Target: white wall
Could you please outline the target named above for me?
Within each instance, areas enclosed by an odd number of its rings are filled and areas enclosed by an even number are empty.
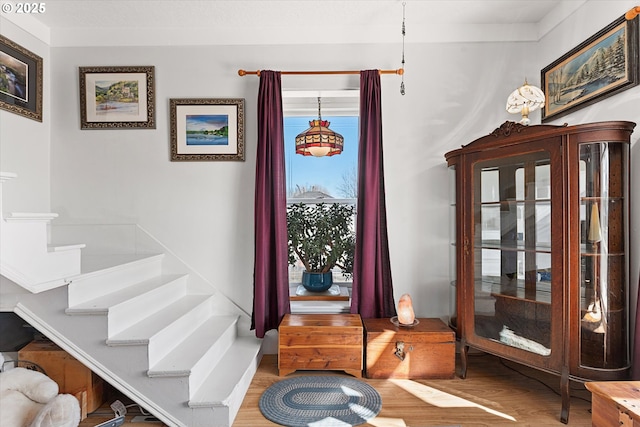
[[[50,134],[51,112],[49,101],[50,97],[50,86],[49,73],[50,65],[49,46],[4,18],[0,18],[0,33],[22,47],[43,58],[43,123],[0,109],[0,172],[14,172],[19,176],[3,186],[2,196],[3,200],[2,208],[6,212],[50,212]]]

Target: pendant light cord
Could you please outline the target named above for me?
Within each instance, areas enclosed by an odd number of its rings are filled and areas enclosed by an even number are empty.
[[[401,61],[402,77],[400,88],[400,91],[401,95],[405,95],[404,75],[405,55],[405,37],[406,33],[405,22],[405,12],[406,2],[402,3],[403,8],[402,33],[402,57]]]

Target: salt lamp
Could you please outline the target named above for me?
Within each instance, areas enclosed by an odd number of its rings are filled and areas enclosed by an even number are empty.
[[[415,316],[412,304],[412,300],[409,294],[403,294],[400,298],[398,304],[397,312],[398,316],[398,323],[406,325],[412,325],[415,320]]]

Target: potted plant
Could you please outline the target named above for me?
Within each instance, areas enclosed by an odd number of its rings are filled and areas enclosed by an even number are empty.
[[[300,203],[288,206],[287,213],[289,264],[295,265],[298,260],[302,263],[305,269],[302,278],[302,284],[308,291],[319,292],[328,290],[333,283],[332,272],[332,267],[339,267],[344,275],[350,275],[353,270],[353,260],[355,245],[354,218],[355,206],[347,204],[329,203],[310,204]]]

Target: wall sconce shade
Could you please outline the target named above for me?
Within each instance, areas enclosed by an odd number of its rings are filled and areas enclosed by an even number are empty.
[[[506,106],[507,112],[514,114],[520,113],[522,116],[521,124],[525,125],[529,125],[530,121],[529,117],[529,113],[545,105],[545,96],[541,89],[535,86],[529,85],[526,80],[524,84],[509,95]]]
[[[343,136],[329,129],[330,121],[322,120],[321,116],[320,99],[318,97],[318,119],[309,122],[310,127],[295,137],[296,153],[306,156],[312,155],[316,157],[331,156],[342,153],[344,142]]]

